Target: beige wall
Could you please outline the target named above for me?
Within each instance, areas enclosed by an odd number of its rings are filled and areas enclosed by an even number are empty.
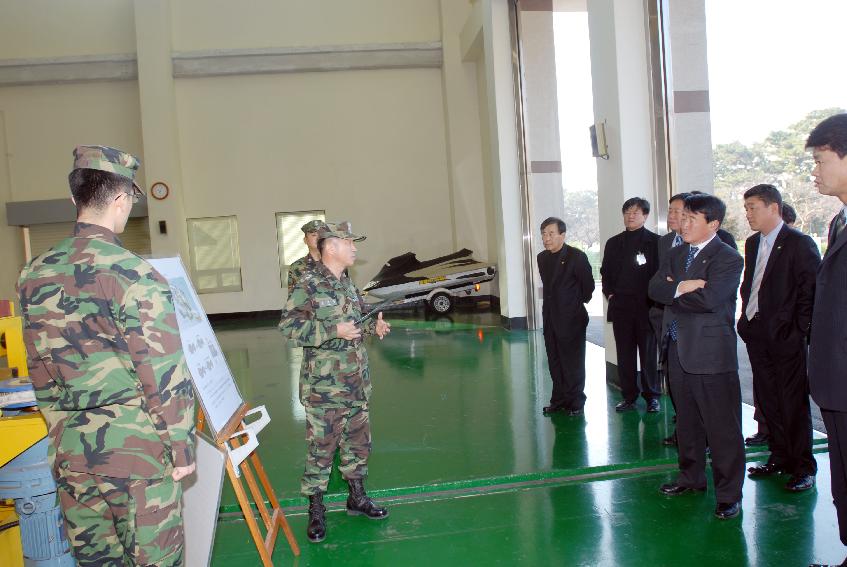
[[[280,308],[285,295],[280,288],[274,214],[278,212],[325,209],[329,220],[351,220],[355,229],[369,236],[360,246],[359,261],[351,272],[360,286],[376,273],[387,259],[412,249],[424,258],[451,252],[451,232],[440,74],[438,70],[383,70],[178,80],[176,87],[186,217],[238,215],[244,293],[206,294],[201,298],[209,311],[249,311]]]
[[[489,149],[482,128],[488,126],[486,121],[480,122],[480,108],[487,108],[484,77],[480,83],[479,73],[484,61],[467,61],[462,52],[460,36],[464,25],[471,13],[471,3],[452,0],[441,0],[444,60],[443,69],[443,89],[448,132],[448,156],[450,180],[452,189],[452,206],[455,225],[456,248],[467,248],[473,250],[477,259],[497,262],[497,245],[492,240],[495,233],[491,183],[486,181],[485,173],[491,165],[487,161]]]
[[[173,46],[175,51],[306,46],[333,46],[355,44],[421,42],[440,40],[438,0],[372,0],[352,2],[348,0],[252,0],[248,3],[225,0],[179,0],[171,3],[173,22]]]
[[[451,51],[444,55],[451,72],[449,81],[444,69],[418,68],[254,75],[176,79],[172,88],[158,89],[167,58],[146,57],[140,80],[0,87],[1,144],[8,148],[0,166],[0,201],[65,198],[71,148],[80,143],[115,145],[144,158],[146,143],[154,171],[158,132],[166,130],[170,114],[156,109],[175,108],[173,123],[179,154],[172,195],[164,203],[151,203],[151,232],[155,232],[159,218],[168,218],[169,233],[185,226],[173,226],[172,212],[182,209],[180,218],[228,215],[238,216],[244,292],[202,295],[209,313],[278,309],[284,301],[279,275],[274,212],[325,209],[329,219],[348,219],[369,238],[360,246],[359,263],[351,272],[362,285],[391,257],[412,249],[423,259],[469,247],[482,259],[497,260],[493,207],[483,176],[482,136],[479,118],[476,63],[463,61],[457,40],[471,3],[452,0],[442,15],[442,0],[300,1],[260,0],[245,6],[217,0],[135,0],[156,3],[139,22],[170,30],[173,52],[290,47],[319,47],[367,44],[439,42],[450,33]],[[130,0],[83,0],[72,4],[58,0],[25,2],[0,1],[0,61],[152,53],[146,42],[162,40],[156,34],[136,33],[139,6]],[[5,227],[7,245],[0,246],[0,294],[10,295],[22,259],[19,229]],[[153,255],[165,251],[157,243],[153,238]],[[141,100],[147,101],[142,119]]]
[[[18,271],[23,262],[23,254],[20,228],[10,227],[4,221],[0,227],[0,267],[0,299],[9,299],[15,297],[15,283]],[[5,202],[11,200],[11,186],[9,181],[8,160],[0,158],[0,205],[2,205],[2,218],[5,218]],[[8,155],[5,131],[5,112],[0,109],[0,156]]]
[[[0,89],[0,107],[6,115],[7,156],[12,199],[18,201],[63,198],[69,195],[67,178],[72,162],[72,149],[79,144],[94,144],[111,145],[131,152],[143,158],[138,101],[138,86],[134,81],[40,86],[25,86]]]
[[[0,4],[0,59],[45,58],[113,54],[129,54],[135,52],[135,33],[132,0],[42,0],[3,0]]]

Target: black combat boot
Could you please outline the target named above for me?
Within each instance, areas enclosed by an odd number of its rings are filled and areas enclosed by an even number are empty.
[[[384,519],[390,514],[386,508],[378,508],[370,498],[366,495],[362,479],[348,479],[349,490],[349,494],[346,505],[348,515],[365,515],[371,519]]]
[[[322,541],[325,537],[326,533],[325,512],[325,508],[322,501],[323,493],[319,492],[309,496],[309,520],[307,528],[307,536],[310,541],[316,543]]]

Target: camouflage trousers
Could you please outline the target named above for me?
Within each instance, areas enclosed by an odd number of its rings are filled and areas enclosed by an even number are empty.
[[[323,407],[305,406],[307,420],[306,437],[308,448],[304,474],[301,483],[301,493],[307,496],[320,492],[326,492],[336,450],[340,452],[339,470],[345,479],[364,479],[367,475],[367,463],[371,448],[371,437],[368,406],[340,407]]]
[[[181,508],[182,487],[169,476],[161,479],[145,480],[133,480],[62,471],[57,480],[59,498],[65,521],[66,532],[78,565],[82,567],[105,566],[182,566],[184,541]]]

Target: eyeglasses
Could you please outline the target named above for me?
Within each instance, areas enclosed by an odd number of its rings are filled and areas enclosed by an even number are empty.
[[[137,204],[141,199],[144,195],[139,188],[133,186],[132,192],[124,192],[116,196],[115,201],[123,195],[125,195],[131,200],[132,204]]]

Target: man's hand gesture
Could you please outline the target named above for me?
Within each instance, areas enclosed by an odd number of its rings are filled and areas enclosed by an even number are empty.
[[[375,332],[380,339],[381,340],[388,334],[390,333],[391,324],[383,320],[382,312],[380,312],[377,317],[376,328]]]
[[[686,280],[681,282],[678,287],[678,293],[681,295],[692,292],[705,287],[706,281],[702,279],[696,279],[692,280]]]
[[[336,333],[338,337],[350,341],[361,338],[361,330],[357,327],[355,322],[351,321],[337,323],[337,331]]]

